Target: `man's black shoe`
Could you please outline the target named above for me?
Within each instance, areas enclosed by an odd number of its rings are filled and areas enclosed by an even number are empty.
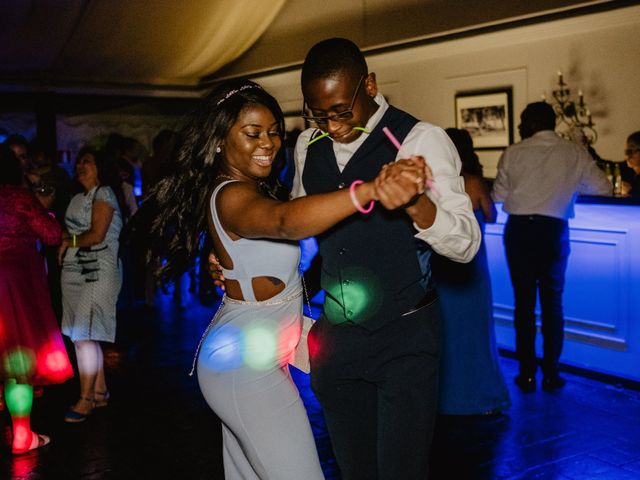
[[[536,381],[534,376],[517,375],[514,380],[514,383],[525,393],[533,393],[536,389]]]
[[[554,375],[556,376],[544,377],[542,384],[542,389],[546,391],[550,391],[564,387],[567,381],[559,375]]]

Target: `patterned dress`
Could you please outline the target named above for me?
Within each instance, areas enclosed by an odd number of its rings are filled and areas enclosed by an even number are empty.
[[[61,229],[54,217],[49,215],[34,196],[23,187],[2,185],[0,189],[0,382],[6,379],[15,379],[20,383],[35,385],[44,385],[63,382],[71,377],[73,373],[52,307],[46,278],[44,258],[38,251],[38,241],[52,245],[59,243],[61,238]]]
[[[94,201],[106,202],[114,208],[114,214],[103,243],[89,247],[69,248],[65,255],[62,268],[62,293],[63,309],[62,332],[73,341],[88,340],[114,342],[116,333],[116,304],[122,281],[118,258],[118,239],[122,225],[122,218],[115,194],[111,188],[106,186],[99,186],[86,193],[80,193],[72,198],[65,215],[65,223],[69,233],[78,235],[88,230],[91,226],[92,208]]]

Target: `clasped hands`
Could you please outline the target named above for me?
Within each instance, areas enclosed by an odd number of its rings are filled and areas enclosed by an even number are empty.
[[[427,180],[433,180],[433,174],[430,168],[422,156],[412,156],[412,157],[395,161],[395,162],[384,165],[378,175],[374,180],[375,191],[377,199],[384,208],[391,210],[412,205],[425,191]]]

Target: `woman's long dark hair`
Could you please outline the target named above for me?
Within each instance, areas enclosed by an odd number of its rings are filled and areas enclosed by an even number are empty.
[[[160,265],[155,274],[164,282],[174,280],[186,269],[199,250],[203,233],[207,230],[207,212],[215,178],[220,172],[221,155],[215,150],[223,141],[243,110],[252,105],[263,105],[269,109],[278,123],[281,136],[284,131],[284,115],[276,100],[256,83],[246,80],[237,80],[224,83],[210,93],[188,120],[179,137],[182,142],[175,155],[169,173],[154,186],[136,214],[132,218],[127,233],[135,235],[148,235],[146,260],[149,265]],[[150,217],[150,228],[145,230],[142,226]]]
[[[459,154],[462,164],[462,173],[483,177],[483,168],[476,153],[475,154],[472,137],[466,129],[448,128],[447,127],[446,132],[454,144]]]

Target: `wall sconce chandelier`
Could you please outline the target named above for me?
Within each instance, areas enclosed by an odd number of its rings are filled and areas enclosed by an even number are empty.
[[[552,91],[553,98],[551,104],[556,114],[556,131],[565,138],[575,141],[579,140],[588,145],[594,144],[597,140],[598,135],[594,127],[595,125],[592,120],[592,115],[585,102],[583,92],[578,89],[578,98],[575,102],[571,97],[571,92],[568,84],[564,82],[562,72],[558,71],[558,87]],[[543,93],[542,97],[543,101],[547,101],[546,97]],[[576,138],[581,132],[583,139]]]

